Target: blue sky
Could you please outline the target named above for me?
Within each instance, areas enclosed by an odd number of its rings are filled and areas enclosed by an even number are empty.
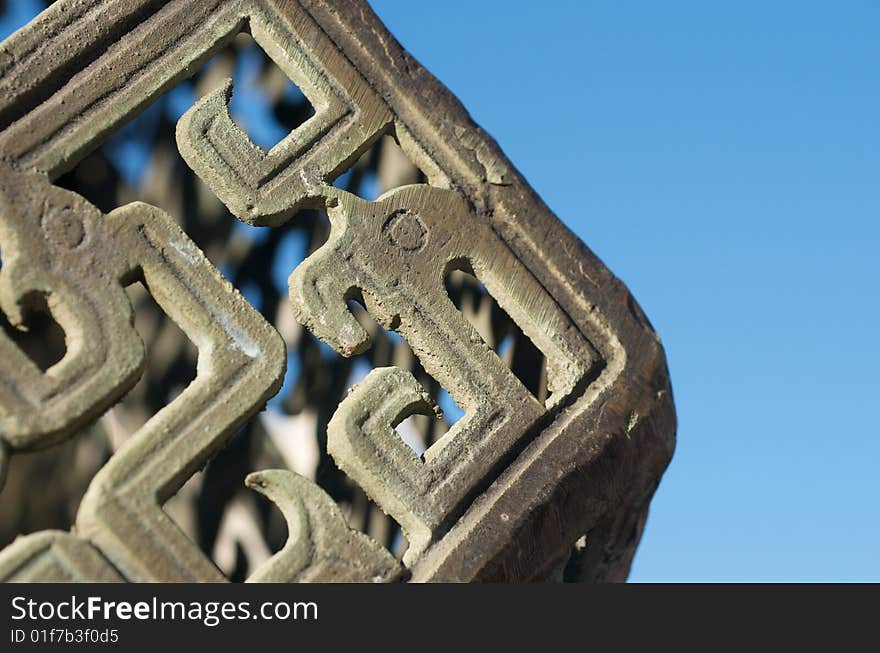
[[[372,6],[402,43],[461,99],[479,124],[489,131],[554,211],[629,285],[662,337],[667,351],[679,418],[678,451],[657,493],[631,578],[636,581],[731,581],[880,580],[880,523],[876,410],[880,356],[875,342],[879,313],[875,248],[880,240],[880,130],[880,81],[878,77],[880,4],[872,0],[742,2],[543,2],[374,0]],[[6,2],[24,16],[33,1]]]
[[[629,285],[662,337],[668,356],[679,420],[677,453],[658,491],[630,579],[637,581],[719,581],[880,580],[880,528],[877,425],[878,353],[877,245],[880,240],[880,76],[880,2],[819,2],[502,2],[498,1],[426,3],[374,0],[373,6],[399,40],[464,102],[477,122],[487,129],[554,211]]]

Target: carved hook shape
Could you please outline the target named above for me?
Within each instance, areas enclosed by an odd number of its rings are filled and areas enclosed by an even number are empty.
[[[419,556],[431,541],[433,530],[442,517],[442,512],[433,500],[429,490],[436,479],[435,468],[425,464],[393,429],[408,416],[418,413],[430,415],[436,409],[429,395],[410,372],[395,367],[375,368],[352,391],[333,416],[328,426],[328,451],[343,471],[369,492],[373,499],[400,524],[410,545],[404,558],[405,565]],[[413,501],[412,492],[420,493],[419,501]]]
[[[321,86],[322,101],[316,104],[316,114],[291,132],[268,152],[254,144],[230,116],[229,105],[233,90],[233,81],[227,78],[221,87],[203,97],[179,119],[176,129],[178,148],[185,161],[202,178],[233,214],[249,224],[264,226],[281,225],[300,208],[318,207],[332,180],[349,167],[389,126],[392,118],[386,106],[370,94],[344,98],[326,83]]]
[[[289,533],[286,545],[252,574],[246,582],[391,582],[400,578],[403,570],[399,562],[385,549],[366,535],[349,528],[342,513],[336,503],[314,483],[291,471],[275,469],[252,473],[245,480],[245,484],[270,499],[281,511],[288,525]]]

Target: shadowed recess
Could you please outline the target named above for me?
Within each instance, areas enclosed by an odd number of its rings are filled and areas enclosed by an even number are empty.
[[[67,350],[64,331],[53,317],[47,305],[45,296],[41,294],[34,294],[27,298],[23,324],[19,326],[12,325],[5,314],[0,310],[0,329],[44,372],[62,360]]]

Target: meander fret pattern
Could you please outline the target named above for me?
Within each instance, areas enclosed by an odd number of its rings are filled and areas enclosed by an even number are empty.
[[[624,285],[553,215],[450,93],[403,50],[362,0],[59,0],[4,42],[0,54],[0,310],[0,464],[21,505],[27,505],[43,470],[18,461],[90,459],[86,475],[64,491],[77,498],[70,521],[18,537],[0,553],[2,580],[327,582],[625,580],[656,487],[674,449],[675,417],[662,344]]]

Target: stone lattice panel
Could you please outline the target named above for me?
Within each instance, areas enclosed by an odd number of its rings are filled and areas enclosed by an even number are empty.
[[[330,484],[285,470],[255,471],[246,484],[279,506],[289,528],[287,544],[249,574],[252,581],[514,581],[558,578],[624,580],[646,519],[648,504],[674,448],[675,416],[662,345],[625,286],[552,214],[452,95],[406,53],[361,0],[60,0],[5,42],[0,53],[0,307],[12,328],[23,328],[34,311],[48,314],[65,333],[62,359],[41,367],[7,331],[0,331],[0,431],[3,468],[16,453],[57,447],[82,433],[137,385],[148,359],[125,288],[138,281],[199,351],[195,379],[128,437],[90,482],[70,533],[52,530],[21,537],[0,553],[0,577],[10,580],[222,581],[226,577],[162,507],[227,446],[281,388],[290,343],[239,293],[167,211],[140,200],[103,210],[58,182],[117,131],[246,32],[305,96],[315,111],[269,150],[256,145],[229,113],[234,83],[219,78],[176,122],[176,148],[207,189],[242,222],[279,233],[318,211],[330,218],[330,236],[289,274],[290,305],[297,322],[345,359],[371,350],[374,368],[338,403],[318,437],[321,457],[394,521],[366,529],[336,504]],[[460,269],[479,281],[547,368],[507,366],[488,339],[501,338],[497,319],[485,337],[450,297],[446,279]],[[400,146],[403,164],[377,163],[386,192],[373,201],[337,180],[389,137]],[[426,450],[419,456],[394,429],[412,414],[435,415],[441,387],[465,413],[448,431],[424,435]],[[354,313],[353,301],[363,305],[372,320],[403,338],[389,350],[381,332]],[[409,544],[401,562],[388,551],[395,521]]]

